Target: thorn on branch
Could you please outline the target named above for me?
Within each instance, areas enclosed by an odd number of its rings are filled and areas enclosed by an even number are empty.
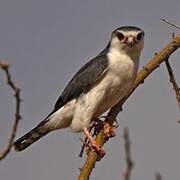
[[[145,71],[148,71],[148,68],[144,66],[145,67],[143,67]]]

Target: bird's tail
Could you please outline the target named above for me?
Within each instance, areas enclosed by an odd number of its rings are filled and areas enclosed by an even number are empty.
[[[14,144],[13,144],[16,151],[21,151],[25,149],[32,144],[44,136],[49,132],[50,132],[46,125],[46,121],[43,121],[33,129],[23,136],[14,142]]]

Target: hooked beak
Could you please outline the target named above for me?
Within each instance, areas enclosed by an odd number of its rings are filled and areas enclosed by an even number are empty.
[[[129,36],[126,41],[126,44],[130,47],[132,48],[135,43],[135,41],[134,37],[130,36]]]

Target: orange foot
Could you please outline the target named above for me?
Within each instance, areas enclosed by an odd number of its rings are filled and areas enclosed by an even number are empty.
[[[110,126],[108,122],[106,120],[104,123],[103,129],[104,133],[107,138],[111,138],[116,136],[115,132],[114,127]]]
[[[91,141],[91,146],[93,150],[97,153],[97,159],[100,160],[104,157],[106,153],[104,149],[97,144],[95,140],[94,139],[92,143]]]
[[[105,155],[106,153],[104,149],[97,144],[97,143],[93,138],[87,128],[85,128],[83,129],[84,133],[88,139],[90,143],[91,146],[90,147],[90,149],[89,148],[89,147],[86,147],[89,149],[88,152],[92,147],[93,152],[94,150],[97,154],[97,160],[101,160]],[[87,150],[86,148],[86,152],[87,152]]]

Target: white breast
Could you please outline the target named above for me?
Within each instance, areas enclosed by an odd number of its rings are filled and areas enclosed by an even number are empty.
[[[124,53],[120,52],[115,49],[113,49],[108,53],[109,65],[109,72],[111,72],[111,73],[122,81],[131,81],[132,77],[133,79],[136,73],[137,73],[138,67],[139,59],[132,59],[131,57]]]
[[[108,54],[109,64],[107,73],[104,78],[97,86],[93,88],[93,97],[96,96],[98,101],[98,96],[99,98],[99,104],[97,112],[97,115],[101,114],[101,113],[106,111],[113,106],[118,102],[127,94],[131,87],[135,79],[138,68],[138,60],[140,59],[133,59],[126,54],[113,50],[115,51],[110,51]]]

